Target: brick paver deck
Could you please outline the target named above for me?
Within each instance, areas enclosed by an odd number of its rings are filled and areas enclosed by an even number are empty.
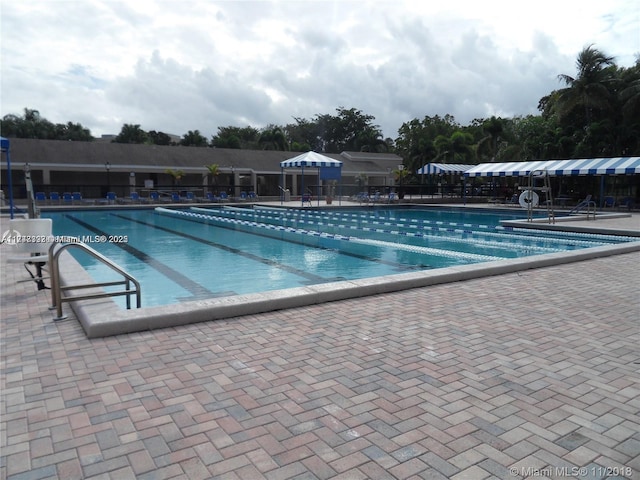
[[[14,283],[27,275],[20,265],[2,266],[2,479],[206,479],[339,479],[640,478],[640,252],[495,277],[138,334],[88,340],[72,314],[68,320],[52,323],[48,291],[37,292],[33,283]]]

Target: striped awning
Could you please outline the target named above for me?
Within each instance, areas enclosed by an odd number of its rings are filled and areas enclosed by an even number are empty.
[[[566,176],[593,175],[640,174],[640,157],[619,157],[617,158],[605,158],[562,160],[536,161],[522,162],[488,163],[477,165],[465,172],[465,176],[472,177],[518,176],[526,176],[535,171],[547,171],[549,175]]]
[[[314,152],[307,152],[290,159],[280,162],[281,168],[319,167],[330,167],[339,168],[342,166],[342,162]]]
[[[460,164],[429,163],[427,163],[421,168],[417,170],[416,174],[447,174],[445,173],[459,174],[463,173],[474,167],[474,165]]]

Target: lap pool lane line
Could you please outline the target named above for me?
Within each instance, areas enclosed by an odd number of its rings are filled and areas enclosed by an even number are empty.
[[[156,270],[188,291],[196,298],[209,298],[222,296],[218,293],[213,292],[174,269],[126,243],[113,243],[115,245]],[[66,217],[81,226],[98,235],[103,235],[109,237],[108,233],[69,214],[65,214]]]
[[[360,255],[352,252],[338,251],[339,254],[371,262],[393,267],[396,271],[401,272],[429,269],[433,267],[429,265],[422,264],[410,265],[404,264],[364,255]],[[182,232],[173,230],[136,220],[128,219],[148,226],[162,229],[168,232],[183,236]],[[309,245],[303,242],[296,241],[289,239],[282,239],[281,241],[297,244],[310,248],[322,248]],[[178,218],[183,221],[198,223],[202,223],[200,219],[180,216],[173,218]],[[242,233],[272,239],[273,237],[259,233],[242,230]],[[208,240],[199,239],[199,236],[192,239],[208,243]],[[344,280],[344,278],[325,279],[325,281]],[[242,255],[252,255],[241,251],[233,252]],[[228,249],[225,245],[216,244],[217,247]],[[281,268],[291,268],[283,264]],[[227,228],[222,225],[215,225],[221,228]],[[268,262],[272,261],[264,259]],[[117,214],[112,214],[117,216]]]
[[[199,237],[187,234],[183,232],[129,217],[125,215],[114,213],[109,213],[115,217],[180,236],[250,259],[271,266],[278,268],[306,279],[308,284],[317,284],[343,280],[346,280],[341,277],[336,277],[328,278],[320,276],[262,257],[237,249]],[[416,268],[373,258],[340,252],[345,255],[348,255],[370,261],[391,265],[399,271],[415,270]],[[191,221],[197,223],[202,223],[193,219],[185,218],[180,219],[184,221]],[[416,267],[421,269],[428,268],[422,265]],[[257,233],[253,235],[261,236]],[[272,238],[267,236],[266,238]]]
[[[156,225],[122,215],[111,213],[115,217],[173,234],[229,252],[271,266],[275,267],[304,278],[313,283],[325,283],[332,280],[298,269],[279,263],[269,259],[245,252],[241,250],[221,244],[199,237],[165,227]]]

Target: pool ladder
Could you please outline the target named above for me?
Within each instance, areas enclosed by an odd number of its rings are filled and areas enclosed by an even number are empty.
[[[52,304],[51,309],[55,308],[57,315],[54,321],[62,320],[68,317],[62,313],[62,303],[64,302],[126,295],[126,308],[131,309],[131,295],[136,295],[136,308],[141,308],[141,289],[140,284],[135,278],[114,262],[79,240],[67,242],[53,242],[49,248],[49,261],[51,280]],[[60,281],[59,258],[62,252],[72,248],[79,248],[124,277],[123,280],[62,286]],[[124,285],[126,289],[110,292],[105,291],[81,295],[62,296],[63,291],[100,287],[113,286]]]

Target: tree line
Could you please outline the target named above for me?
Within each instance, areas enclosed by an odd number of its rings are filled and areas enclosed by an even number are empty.
[[[461,125],[451,115],[416,118],[402,124],[395,139],[384,138],[374,117],[354,108],[338,107],[335,115],[319,114],[310,119],[294,118],[294,123],[283,125],[272,124],[262,128],[229,126],[219,127],[217,133],[208,139],[197,130],[190,130],[179,139],[162,132],[143,130],[140,125],[125,123],[113,142],[246,149],[263,149],[287,151],[337,153],[348,151],[393,152],[400,156],[409,171],[414,171],[429,162],[474,164],[495,161],[632,156],[640,155],[640,55],[633,66],[628,68],[616,66],[615,59],[590,45],[581,51],[576,60],[577,73],[573,76],[561,73],[558,77],[563,86],[540,99],[538,103],[539,114],[507,118],[495,117],[475,119],[468,125]],[[38,110],[25,109],[24,116],[8,115],[2,118],[0,126],[3,136],[14,137],[85,141],[93,140],[89,130],[71,122],[55,125],[40,117]]]

